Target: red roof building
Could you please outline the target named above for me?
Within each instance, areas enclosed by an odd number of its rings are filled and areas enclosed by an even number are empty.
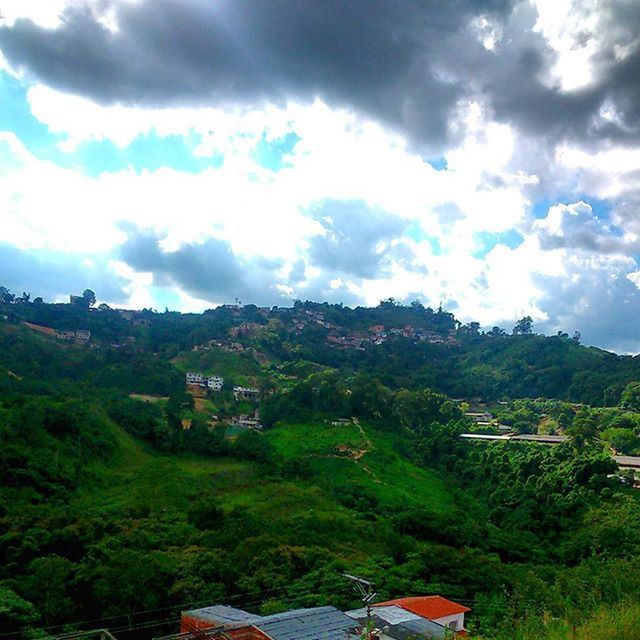
[[[457,603],[437,595],[435,596],[423,596],[402,598],[374,604],[374,606],[397,606],[410,612],[449,628],[461,635],[465,635],[464,624],[464,614],[470,610],[469,608]]]

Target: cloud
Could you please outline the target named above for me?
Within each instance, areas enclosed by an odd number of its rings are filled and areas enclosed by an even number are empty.
[[[100,103],[151,106],[283,104],[290,99],[310,102],[319,96],[334,107],[344,106],[406,131],[414,142],[442,145],[451,137],[455,107],[461,99],[479,98],[501,119],[554,142],[567,137],[635,141],[640,134],[640,46],[636,37],[640,11],[633,0],[614,0],[590,11],[573,2],[566,14],[551,12],[544,3],[463,0],[455,3],[388,2],[380,0],[364,3],[304,0],[294,2],[227,0],[213,4],[195,0],[112,1],[100,3],[68,3],[55,29],[23,17],[0,28],[0,48],[10,64],[53,88],[91,98]],[[566,79],[578,75],[578,62],[587,70],[577,85]]]
[[[70,293],[79,294],[86,288],[92,289],[100,300],[104,300],[118,304],[126,303],[128,299],[127,289],[128,281],[110,270],[107,256],[92,254],[82,255],[51,251],[23,251],[3,241],[0,245],[0,272],[2,276],[2,284],[18,295],[25,291],[30,292],[33,298],[39,296],[49,300],[67,300]]]
[[[628,254],[640,251],[640,239],[634,234],[624,234],[622,229],[611,225],[597,218],[589,204],[580,201],[566,205],[561,204],[550,207],[547,217],[534,223],[533,228],[537,232],[543,249],[549,250],[563,247],[577,249],[596,254]]]
[[[314,206],[309,215],[321,225],[324,232],[311,238],[308,254],[310,263],[329,272],[360,278],[370,278],[383,276],[388,269],[390,261],[399,259],[410,260],[412,254],[405,245],[395,245],[390,242],[401,237],[407,226],[407,221],[378,209],[369,207],[361,201],[325,201]]]
[[[441,52],[459,46],[459,34],[476,15],[505,16],[510,6],[506,0],[462,1],[453,5],[410,2],[399,4],[377,0],[365,3],[298,1],[285,4],[272,0],[257,3],[246,0],[218,2],[214,5],[196,0],[149,0],[141,2],[108,2],[109,21],[94,3],[70,3],[63,13],[60,27],[51,30],[24,18],[0,29],[0,47],[9,62],[50,86],[104,103],[121,103],[151,106],[191,103],[226,105],[240,103],[283,102],[291,97],[311,101],[319,95],[335,106],[348,106],[413,132],[419,139],[441,142],[446,138],[448,113],[465,90],[466,82],[450,75]],[[466,44],[480,53],[486,50],[477,39]]]
[[[633,259],[620,256],[583,256],[568,254],[564,260],[565,272],[562,276],[550,277],[535,277],[543,294],[538,301],[538,306],[548,312],[548,319],[537,324],[536,330],[551,333],[561,330],[571,332],[578,329],[582,334],[583,342],[622,353],[640,353],[640,341],[637,330],[637,319],[640,313],[640,294],[633,280],[633,270],[638,266]]]
[[[291,300],[278,289],[278,271],[283,265],[282,261],[263,257],[243,258],[236,256],[227,241],[211,237],[200,243],[187,243],[172,251],[164,250],[161,245],[163,237],[151,231],[142,230],[124,225],[128,238],[119,249],[119,258],[137,272],[147,272],[153,274],[153,285],[165,287],[177,287],[192,297],[218,304],[238,298],[257,304],[274,304],[278,301]]]

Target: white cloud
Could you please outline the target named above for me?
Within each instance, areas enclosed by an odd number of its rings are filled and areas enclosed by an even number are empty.
[[[324,200],[358,200],[401,219],[438,242],[439,252],[425,239],[401,238],[414,257],[404,262],[391,260],[388,276],[362,279],[331,275],[322,290],[348,294],[370,305],[392,296],[400,299],[421,294],[431,305],[456,303],[459,319],[490,325],[530,314],[539,323],[570,325],[569,312],[561,301],[579,285],[588,291],[589,278],[603,286],[609,273],[638,285],[637,266],[631,259],[592,258],[574,246],[544,246],[544,238],[551,235],[566,238],[591,227],[597,237],[612,233],[595,219],[589,205],[580,202],[552,207],[545,219],[526,225],[531,190],[541,179],[520,166],[520,141],[511,126],[495,123],[480,103],[461,103],[457,119],[461,143],[446,153],[447,170],[437,171],[409,147],[405,139],[346,110],[332,110],[321,102],[226,113],[211,109],[142,110],[118,106],[104,107],[39,86],[28,91],[34,114],[53,131],[66,136],[65,149],[72,149],[83,141],[107,139],[124,148],[139,135],[155,131],[160,135],[200,136],[194,154],[224,153],[224,165],[193,174],[166,168],[138,173],[127,170],[93,176],[34,158],[14,135],[3,134],[0,159],[9,169],[0,174],[0,221],[13,243],[22,248],[43,248],[74,252],[113,252],[112,273],[127,279],[131,307],[154,307],[151,273],[137,273],[116,257],[126,234],[119,225],[123,221],[159,234],[163,251],[176,251],[184,244],[205,242],[209,237],[228,241],[234,255],[283,260],[282,267],[274,272],[275,288],[291,298],[323,279],[324,273],[306,259],[310,240],[325,230],[307,214],[314,204]],[[543,179],[574,185],[589,176],[598,175],[593,192],[601,198],[620,179],[617,194],[632,187],[634,165],[631,152],[616,148],[590,155],[580,148],[563,146]],[[276,173],[260,166],[251,155],[260,139],[278,140],[292,130],[301,138],[287,158],[285,167]],[[517,228],[526,238],[515,250],[499,244],[482,257],[476,257],[478,232],[495,233]],[[199,311],[212,304],[175,288],[182,310]],[[301,259],[305,264],[301,283],[288,283],[288,274]],[[582,299],[576,298],[576,314],[588,315]],[[379,250],[397,244],[397,238],[387,240]]]
[[[4,23],[10,26],[14,24],[17,19],[25,18],[30,20],[43,27],[53,29],[60,25],[60,16],[65,7],[71,4],[71,0],[3,0],[1,13]]]

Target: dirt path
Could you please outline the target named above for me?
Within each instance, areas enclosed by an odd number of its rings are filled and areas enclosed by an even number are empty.
[[[354,419],[354,423],[355,423],[358,429],[365,444],[366,447],[354,452],[353,459],[357,461],[374,448],[372,443],[367,436],[364,430],[357,420]]]

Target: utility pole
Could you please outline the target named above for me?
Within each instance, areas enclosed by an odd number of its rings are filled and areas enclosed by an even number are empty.
[[[368,628],[370,633],[371,626],[371,605],[377,594],[374,590],[374,583],[359,577],[344,573],[343,576],[351,581],[356,590],[360,596],[362,601],[366,608],[367,614],[367,630]]]

